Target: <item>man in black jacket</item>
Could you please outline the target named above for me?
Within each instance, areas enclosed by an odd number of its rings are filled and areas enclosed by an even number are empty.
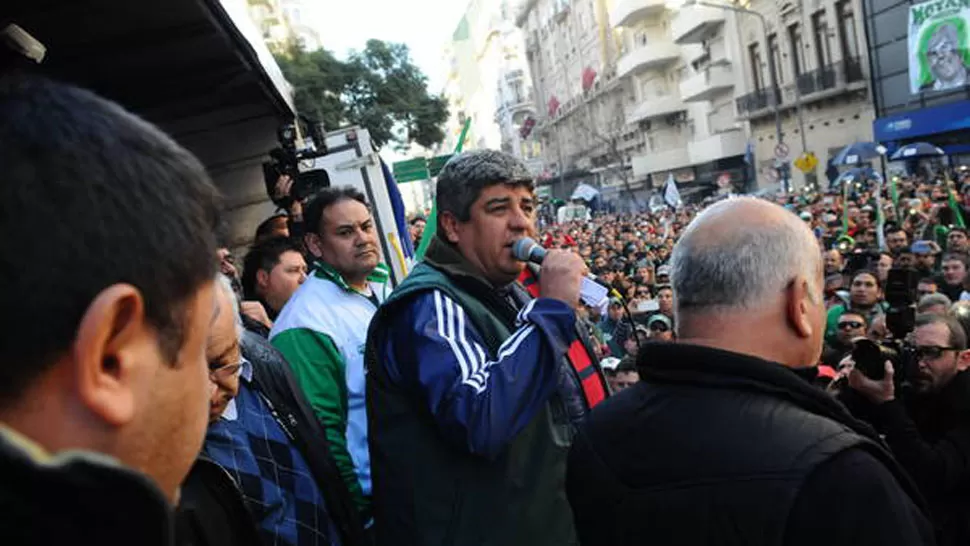
[[[586,546],[735,544],[756,545],[901,545],[932,544],[932,530],[922,511],[918,493],[870,427],[852,417],[839,403],[802,378],[813,376],[825,327],[821,260],[811,231],[795,216],[777,205],[741,197],[715,204],[699,215],[685,231],[670,258],[679,344],[647,344],[638,358],[641,382],[595,408],[574,443],[568,460],[567,489],[581,541]]]
[[[849,376],[850,386],[873,405],[863,412],[883,434],[894,455],[913,478],[928,502],[936,525],[940,545],[970,544],[970,371],[970,353],[965,332],[958,321],[952,317],[933,314],[918,315],[913,335],[917,364],[910,379],[911,389],[897,393],[893,367],[887,363],[885,378],[874,382],[855,369]]]
[[[0,78],[0,305],[5,314],[0,341],[0,545],[73,544],[168,546],[174,540],[171,507],[203,441],[209,392],[204,354],[207,333],[213,314],[213,276],[216,270],[214,228],[218,223],[218,194],[200,162],[155,127],[90,92],[38,78],[12,75]]]
[[[196,544],[223,544],[230,532],[214,532],[224,520],[237,536],[252,523],[228,515],[232,504],[211,502],[225,496],[224,475],[204,469],[208,463],[217,464],[235,482],[258,527],[264,544],[304,544],[357,546],[365,543],[362,526],[328,448],[323,430],[295,382],[282,356],[263,338],[243,329],[233,292],[228,280],[220,280],[217,298],[219,312],[213,325],[207,349],[211,379],[216,387],[211,404],[211,420],[202,455],[185,491],[193,496],[183,501],[180,529],[198,530],[195,535],[204,535]]]

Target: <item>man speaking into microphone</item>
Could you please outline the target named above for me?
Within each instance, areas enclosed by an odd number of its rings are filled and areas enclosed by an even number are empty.
[[[498,151],[480,150],[457,155],[444,166],[437,180],[438,228],[423,260],[382,306],[371,324],[366,352],[368,408],[375,522],[378,545],[570,545],[578,543],[564,489],[565,461],[576,425],[607,393],[605,380],[590,350],[579,336],[575,311],[586,266],[579,254],[551,249],[544,258],[537,280],[511,252],[516,241],[534,234],[536,205],[532,177],[520,160]]]

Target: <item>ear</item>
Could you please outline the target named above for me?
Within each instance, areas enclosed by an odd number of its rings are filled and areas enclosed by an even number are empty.
[[[315,233],[306,233],[304,236],[304,242],[310,254],[319,259],[322,257],[322,242],[319,235]]]
[[[459,225],[460,223],[456,216],[450,211],[439,212],[438,219],[438,233],[443,235],[445,240],[453,244],[457,244],[459,240]]]
[[[268,286],[269,282],[270,273],[262,269],[258,269],[256,273],[256,283],[259,288],[264,289]]]
[[[816,329],[811,317],[814,304],[812,300],[813,297],[809,280],[803,276],[797,276],[789,285],[785,293],[788,322],[799,337],[810,338]]]
[[[957,361],[957,370],[962,372],[970,368],[970,350],[966,350],[959,353]]]
[[[74,380],[78,396],[83,405],[109,425],[118,427],[130,422],[134,417],[140,389],[154,372],[150,369],[152,362],[159,362],[156,330],[146,322],[143,297],[138,289],[128,284],[117,284],[107,288],[97,295],[82,316],[72,350]]]

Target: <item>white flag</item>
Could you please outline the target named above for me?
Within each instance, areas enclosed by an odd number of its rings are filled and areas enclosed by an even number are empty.
[[[678,210],[682,205],[682,201],[674,180],[672,174],[669,174],[665,184],[664,199],[668,205]]]

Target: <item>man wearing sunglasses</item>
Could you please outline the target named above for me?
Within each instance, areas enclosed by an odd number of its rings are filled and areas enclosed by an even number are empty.
[[[855,338],[865,337],[868,324],[866,318],[863,314],[851,311],[847,311],[840,316],[837,325],[837,331],[834,340],[830,343],[826,343],[821,358],[821,363],[836,369],[841,361],[852,349]]]
[[[970,362],[966,333],[955,318],[941,315],[922,314],[917,316],[913,334],[914,356],[909,390],[899,389],[894,377],[898,372],[887,361],[885,378],[879,381],[869,379],[858,370],[853,370],[849,377],[849,384],[873,405],[869,412],[874,425],[883,433],[896,458],[914,479],[928,502],[935,521],[939,545],[970,544],[970,373],[966,372]]]

